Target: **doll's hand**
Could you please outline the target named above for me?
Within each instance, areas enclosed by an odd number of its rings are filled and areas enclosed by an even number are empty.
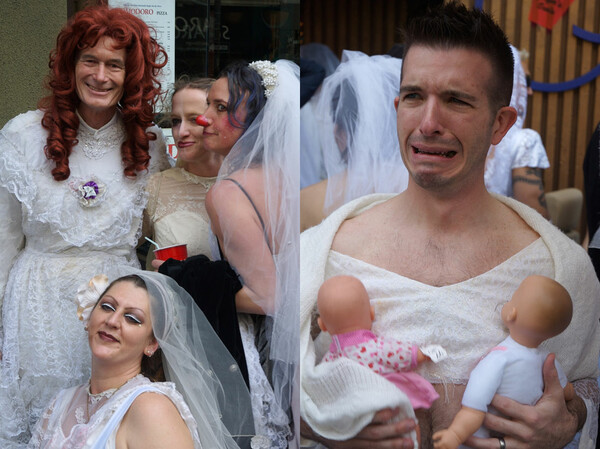
[[[422,353],[426,356],[430,358],[434,363],[438,363],[438,362],[447,358],[447,352],[442,346],[438,345],[430,345],[420,348]]]
[[[554,362],[554,355],[550,354],[546,359],[543,366],[544,393],[535,406],[524,405],[505,397],[496,395],[491,404],[506,417],[501,417],[488,413],[484,422],[484,426],[500,435],[504,435],[506,447],[512,449],[530,449],[537,448],[542,449],[562,448],[572,440],[577,430],[578,424],[577,412],[571,411],[571,407],[577,407],[581,399],[577,396],[570,402],[569,409],[565,401],[563,389],[560,384]],[[489,448],[489,440],[471,437],[467,442],[470,447],[477,448]]]
[[[449,429],[445,429],[434,433],[432,437],[434,444],[434,449],[456,449],[461,443],[460,439],[454,432]]]
[[[315,434],[303,420],[302,423],[302,435],[314,441],[318,441],[328,448],[335,449],[362,449],[366,448],[373,449],[410,449],[414,448],[413,440],[408,434],[412,431],[417,429],[417,425],[414,419],[406,419],[399,421],[389,422],[399,414],[400,410],[396,409],[385,409],[380,411],[375,414],[373,420],[354,437],[349,440],[341,441],[329,440]]]

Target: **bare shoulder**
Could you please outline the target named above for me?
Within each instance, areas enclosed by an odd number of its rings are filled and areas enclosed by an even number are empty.
[[[174,413],[176,416],[180,417],[175,405],[168,396],[157,392],[146,392],[139,395],[132,404],[129,411],[133,415],[143,417],[150,415],[156,416],[156,414],[160,413],[166,416]]]
[[[207,194],[205,202],[205,206],[212,221],[218,222],[220,217],[225,217],[232,218],[238,215],[242,216],[248,214],[247,210],[252,205],[244,193],[236,183],[226,180],[222,180],[214,185]],[[252,189],[247,186],[240,183],[242,186],[255,201],[252,193]]]
[[[376,205],[353,217],[349,218],[343,222],[333,240],[332,249],[338,252],[359,258],[370,245],[375,245],[380,241],[384,241],[388,240],[388,233],[392,231],[393,227],[395,205],[393,200],[389,200]],[[365,244],[369,241],[369,245]]]
[[[324,180],[306,187],[300,191],[300,211],[301,229],[302,231],[318,224],[325,218],[324,209],[324,204],[327,187],[327,180]]]
[[[188,428],[176,407],[169,397],[159,393],[151,392],[146,392],[137,397],[124,417],[117,437],[118,441],[126,442],[127,449],[168,447],[193,448],[193,440]]]
[[[514,210],[507,205],[503,204],[497,200],[498,210],[494,223],[497,225],[492,229],[503,236],[502,240],[510,240],[515,246],[523,248],[538,238],[539,234]]]

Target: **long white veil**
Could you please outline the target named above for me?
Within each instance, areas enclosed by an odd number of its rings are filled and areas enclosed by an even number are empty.
[[[513,56],[514,65],[513,74],[513,88],[511,96],[510,105],[517,110],[517,119],[512,128],[523,128],[527,110],[528,91],[526,81],[526,75],[521,60],[519,50],[511,44],[510,46]]]
[[[314,111],[320,92],[320,87],[313,95],[309,101],[301,108],[300,115],[300,130],[301,134],[300,139],[300,156],[301,160],[300,165],[300,188],[304,188],[325,178],[326,174],[324,169],[323,154],[319,137],[317,124]],[[339,59],[328,46],[320,43],[309,43],[300,46],[300,57],[317,63],[324,68],[326,77],[333,73],[340,63]]]
[[[163,356],[163,366],[167,380],[175,383],[178,391],[182,394],[197,423],[200,440],[203,448],[219,448],[234,449],[240,447],[249,447],[249,442],[254,433],[249,393],[237,365],[189,294],[172,279],[161,274],[147,271],[131,271],[145,281],[150,298],[150,307],[154,334],[159,343]]]
[[[294,385],[297,380],[298,361],[299,315],[299,108],[299,67],[291,61],[280,60],[275,63],[278,74],[277,85],[266,101],[265,105],[225,158],[219,173],[220,180],[231,175],[244,184],[245,175],[249,177],[259,175],[264,188],[264,201],[267,215],[262,217],[266,229],[265,238],[270,235],[268,243],[274,264],[263,269],[276,272],[269,277],[275,278],[274,299],[274,307],[266,319],[267,338],[270,343],[269,357],[271,368],[270,378],[277,401],[283,410],[289,411],[297,407],[297,400],[292,397],[298,393]],[[220,223],[223,236],[222,247],[224,254],[228,254],[228,234],[237,223]],[[299,428],[295,428],[295,442],[291,442],[290,447],[298,442]],[[264,268],[256,266],[256,271]]]
[[[326,214],[355,198],[372,193],[398,193],[404,190],[408,183],[408,173],[402,160],[397,136],[396,113],[393,102],[399,91],[402,60],[385,55],[369,56],[361,52],[344,50],[342,57],[342,62],[333,74],[324,80],[316,108],[316,118],[320,126],[319,133],[322,143],[328,182],[324,206]]]

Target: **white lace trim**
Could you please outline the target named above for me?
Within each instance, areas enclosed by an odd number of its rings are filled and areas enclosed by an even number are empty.
[[[92,160],[99,160],[109,152],[119,150],[126,137],[125,128],[123,124],[118,118],[116,113],[108,123],[99,129],[95,129],[91,127],[86,123],[78,112],[77,113],[80,120],[80,125],[77,136],[79,143],[73,151],[82,150],[86,157]],[[112,142],[114,145],[106,145],[106,142]]]
[[[195,175],[189,172],[182,168],[181,167],[180,174],[189,182],[195,184],[199,184],[207,190],[217,181],[217,177],[206,177]]]
[[[23,228],[26,235],[42,235],[49,232],[57,233],[66,241],[75,246],[81,247],[89,243],[104,249],[124,245],[133,248],[137,243],[139,223],[147,200],[144,188],[149,172],[140,172],[134,180],[124,177],[121,164],[111,172],[106,171],[115,163],[112,159],[99,161],[105,166],[101,184],[109,185],[112,192],[99,197],[96,208],[103,211],[91,214],[80,213],[79,198],[72,196],[69,181],[93,179],[100,176],[95,167],[96,162],[83,166],[81,157],[78,163],[70,161],[72,176],[69,180],[57,182],[50,175],[51,165],[43,155],[46,133],[39,123],[43,113],[36,111],[21,115],[7,124],[0,134],[0,185],[5,186],[21,203],[26,216]],[[106,147],[120,148],[109,137],[118,132],[107,129],[98,136]],[[155,141],[150,143],[153,168],[162,168],[161,160],[167,160],[156,153]],[[87,138],[85,132],[79,136],[81,145]],[[91,168],[95,173],[86,170]]]
[[[290,433],[287,416],[277,403],[273,391],[261,366],[258,352],[254,343],[254,327],[250,316],[239,314],[239,320],[243,346],[248,369],[253,417],[255,425],[256,436],[252,438],[251,447],[256,449],[288,448],[287,438]]]

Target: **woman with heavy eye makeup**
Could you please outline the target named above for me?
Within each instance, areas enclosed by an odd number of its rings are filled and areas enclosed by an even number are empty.
[[[109,284],[106,276],[98,275],[79,289],[77,297],[78,313],[85,324],[91,355],[91,377],[86,384],[60,391],[51,402],[35,429],[28,448],[55,449],[67,447],[109,449],[198,448],[221,448],[234,449],[247,446],[253,436],[249,394],[237,365],[190,296],[170,278],[156,273],[136,271],[119,278]]]

